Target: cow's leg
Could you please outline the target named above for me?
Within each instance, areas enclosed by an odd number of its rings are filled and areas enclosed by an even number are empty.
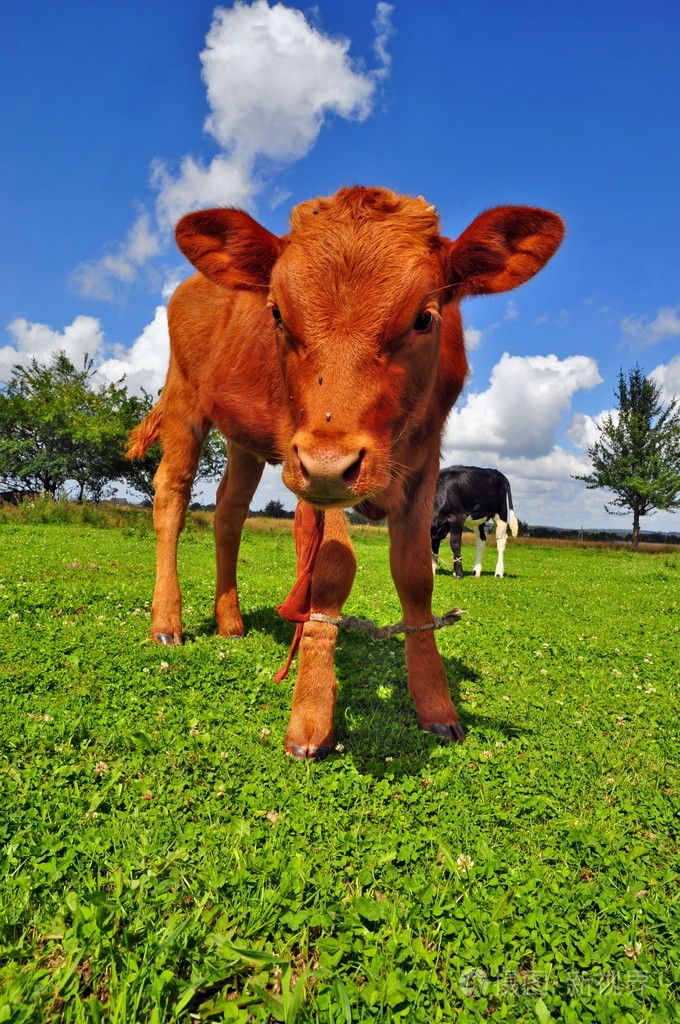
[[[305,623],[299,649],[298,674],[293,693],[291,715],[285,739],[286,752],[298,758],[314,758],[321,761],[331,750],[333,745],[333,723],[337,688],[334,664],[334,656],[337,627],[328,623],[310,621]],[[337,509],[326,511],[323,541],[317,554],[312,577],[311,611],[334,618],[339,616],[343,605],[350,593],[356,570],[356,557],[347,531],[344,511]],[[296,512],[296,519],[314,513],[310,507],[300,503]]]
[[[181,595],[177,573],[177,559],[178,539],[183,526],[203,442],[210,427],[209,422],[201,417],[196,420],[190,414],[191,402],[174,403],[170,395],[165,404],[162,441],[163,455],[154,479],[155,491],[153,517],[157,538],[157,572],[152,607],[152,624],[150,634],[155,641],[162,644],[182,644]]]
[[[457,519],[451,521],[450,537],[450,541],[453,557],[453,571],[455,578],[463,579],[462,555],[462,542],[463,522]]]
[[[481,523],[475,528],[476,540],[476,546],[475,563],[473,569],[473,575],[478,578],[481,576],[483,555],[486,545],[485,524]]]
[[[391,571],[402,606],[404,623],[409,626],[419,626],[432,622],[431,600],[433,589],[433,576],[430,569],[430,547],[429,524],[432,495],[436,478],[436,467],[429,487],[423,486],[403,513],[389,519],[391,541],[390,554]],[[459,723],[456,709],[451,699],[444,664],[436,646],[433,629],[406,634],[405,645],[409,690],[416,706],[419,727],[451,740],[464,740],[464,733]]]
[[[497,516],[495,517],[496,527],[497,561],[495,572],[495,578],[503,578],[504,574],[504,553],[507,541],[507,523]]]
[[[265,464],[251,453],[230,440],[227,445],[228,460],[224,475],[218,488],[214,520],[214,530],[216,550],[217,576],[215,603],[215,613],[219,636],[242,636],[244,631],[239,605],[236,578],[237,561],[243,525],[248,513],[250,502],[260,481]]]

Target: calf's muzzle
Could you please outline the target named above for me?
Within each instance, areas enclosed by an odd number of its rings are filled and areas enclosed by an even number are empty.
[[[308,437],[293,440],[284,473],[284,481],[296,493],[311,504],[345,506],[356,504],[366,493],[366,478],[367,448],[351,440],[332,443],[325,439],[318,441]]]

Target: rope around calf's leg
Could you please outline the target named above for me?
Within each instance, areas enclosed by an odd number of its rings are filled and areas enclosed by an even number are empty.
[[[457,607],[441,616],[433,616],[433,621],[419,626],[408,626],[402,620],[393,625],[378,627],[371,619],[362,619],[352,616],[331,617],[318,613],[311,613],[309,617],[310,621],[322,622],[353,630],[364,630],[375,640],[382,640],[394,635],[415,633],[423,631],[440,629],[458,622],[465,611]]]

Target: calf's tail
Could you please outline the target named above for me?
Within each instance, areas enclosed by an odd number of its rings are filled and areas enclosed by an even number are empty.
[[[163,422],[162,398],[147,415],[130,433],[126,451],[126,459],[132,459],[144,456],[151,445],[160,438]]]
[[[510,531],[513,537],[517,537],[519,529],[519,525],[513,510],[513,506],[511,490],[509,482],[506,481],[508,512],[508,524],[510,528]]]

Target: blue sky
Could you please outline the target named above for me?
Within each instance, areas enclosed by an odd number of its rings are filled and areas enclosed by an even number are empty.
[[[63,348],[78,362],[85,350],[95,356],[103,380],[127,372],[130,386],[160,387],[167,361],[165,306],[171,286],[190,271],[170,240],[172,219],[191,207],[242,204],[272,230],[283,233],[292,204],[354,182],[424,196],[440,210],[444,232],[455,237],[482,209],[501,203],[540,205],[560,212],[568,226],[566,242],[546,270],[519,291],[463,304],[472,373],[444,437],[444,461],[497,466],[510,476],[518,516],[530,522],[569,526],[628,526],[603,512],[604,495],[569,479],[588,467],[583,448],[594,436],[596,419],[612,406],[618,370],[639,363],[660,383],[665,398],[680,393],[680,232],[678,111],[680,98],[680,8],[675,0],[548,3],[543,0],[332,2],[322,0],[313,7],[256,3],[216,6],[203,0],[156,0],[48,3],[43,0],[10,0],[5,10],[0,75],[5,102],[0,116],[4,155],[0,169],[0,214],[4,228],[0,306],[0,380],[13,364]],[[291,508],[294,500],[271,469],[254,504],[279,496]],[[679,516],[659,513],[641,524],[648,529],[680,529]]]

